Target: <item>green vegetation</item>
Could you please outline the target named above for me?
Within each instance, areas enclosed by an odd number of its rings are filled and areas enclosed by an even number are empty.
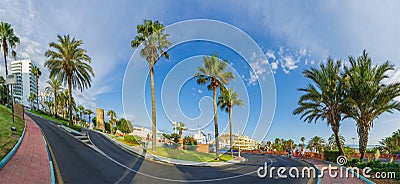
[[[123,118],[121,118],[116,122],[116,126],[117,130],[121,131],[123,133],[129,133],[133,130],[130,130],[130,126],[129,128],[128,123],[130,124],[130,121],[127,120]]]
[[[123,138],[125,142],[129,142],[128,143],[137,145],[141,144],[141,137],[134,135],[125,135]]]
[[[95,76],[92,67],[90,66],[91,58],[87,54],[87,50],[80,48],[84,41],[80,40],[77,40],[74,38],[71,39],[69,35],[57,35],[58,43],[54,42],[49,43],[50,49],[45,52],[47,60],[44,65],[49,69],[50,73],[50,78],[57,78],[63,85],[68,87],[68,99],[69,123],[70,127],[73,123],[72,116],[72,90],[77,89],[81,91],[91,86],[91,76]]]
[[[36,115],[41,117],[47,119],[57,122],[61,123],[63,125],[71,128],[79,132],[81,132],[82,128],[81,126],[74,124],[70,126],[69,127],[68,120],[61,118],[57,118],[52,116],[51,114],[40,111],[29,110],[31,111],[27,111],[29,112]]]
[[[337,59],[336,63],[332,58],[328,58],[327,64],[321,63],[319,68],[312,68],[303,72],[305,77],[312,80],[314,84],[310,84],[305,88],[298,89],[298,90],[306,93],[299,98],[298,107],[292,112],[296,115],[301,115],[300,119],[304,119],[304,121],[309,123],[314,122],[316,123],[318,119],[326,120],[327,124],[331,127],[335,137],[335,141],[341,155],[344,155],[343,145],[340,140],[339,133],[342,117],[344,114],[345,109],[343,80],[340,75],[341,61]]]
[[[239,99],[238,94],[237,92],[234,92],[232,88],[227,89],[223,88],[225,90],[222,90],[222,94],[218,99],[218,106],[222,109],[220,110],[225,110],[229,115],[229,121],[230,131],[229,133],[230,139],[229,143],[230,141],[231,156],[233,157],[233,145],[232,126],[232,109],[235,105],[239,106],[243,106],[243,103],[241,99]]]
[[[36,84],[36,89],[39,89],[39,78],[41,75],[42,74],[40,69],[38,67],[34,66],[31,71],[31,73],[35,76]],[[36,95],[35,93],[36,101],[36,105],[37,105],[36,109],[39,110],[39,90],[36,90]]]
[[[375,149],[379,149],[381,152],[385,152],[389,154],[393,154],[395,153],[400,154],[400,129],[396,130],[398,131],[393,132],[391,136],[386,137],[379,142],[382,145]]]
[[[24,122],[21,118],[15,117],[15,123],[12,123],[12,114],[11,109],[8,108],[2,105],[0,105],[0,160],[4,158],[14,146],[17,142],[20,137],[21,136],[24,129]],[[17,130],[14,134],[11,130],[12,126],[16,126]]]
[[[225,71],[226,67],[227,59],[221,62],[216,54],[215,54],[210,57],[203,57],[203,67],[198,67],[198,73],[193,76],[196,78],[199,85],[203,85],[208,84],[207,89],[213,91],[213,98],[214,120],[215,136],[216,160],[220,159],[219,158],[219,151],[218,153],[219,143],[218,119],[217,108],[217,88],[221,89],[225,89],[225,85],[229,85],[228,84],[230,80],[234,79],[233,73]]]
[[[190,150],[182,150],[172,149],[161,147],[157,147],[157,152],[155,153],[151,151],[151,149],[146,150],[151,153],[156,155],[175,159],[191,161],[202,162],[228,161],[234,158],[228,155],[220,155],[219,160],[215,160],[214,154],[198,152]]]
[[[368,167],[372,169],[372,172],[369,174],[372,176],[376,174],[374,173],[380,172],[380,173],[384,172],[387,174],[391,172],[391,173],[395,173],[396,178],[394,180],[400,181],[400,164],[397,164],[392,162],[384,163],[379,160],[371,160],[367,162],[360,162],[360,160],[356,158],[349,161],[346,166],[351,167],[356,167],[360,169],[362,169],[366,167]],[[375,179],[379,182],[380,179]]]
[[[160,57],[164,57],[169,60],[169,56],[165,50],[171,45],[167,38],[170,34],[164,34],[164,25],[157,21],[148,20],[144,20],[144,24],[137,25],[137,34],[131,42],[131,48],[134,49],[138,48],[142,43],[144,47],[140,51],[140,55],[146,59],[149,65],[150,72],[151,88],[152,115],[152,149],[156,152],[157,129],[156,128],[156,105],[154,85],[154,66]]]

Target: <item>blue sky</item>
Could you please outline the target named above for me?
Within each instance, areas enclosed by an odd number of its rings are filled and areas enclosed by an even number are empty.
[[[84,41],[84,47],[92,58],[96,76],[91,89],[74,93],[75,98],[83,105],[94,108],[114,109],[120,117],[124,113],[122,100],[124,74],[134,52],[130,47],[130,43],[136,32],[136,25],[142,23],[143,19],[159,20],[166,25],[192,19],[211,19],[227,23],[241,30],[252,38],[262,50],[268,62],[261,60],[252,65],[259,78],[273,74],[276,86],[275,94],[276,98],[276,107],[271,126],[266,138],[272,141],[275,137],[290,138],[298,142],[302,135],[307,139],[317,134],[327,139],[332,131],[323,121],[316,124],[307,124],[301,121],[298,116],[293,116],[292,112],[296,107],[300,93],[296,89],[305,86],[308,82],[302,75],[302,71],[324,61],[329,56],[345,60],[349,55],[358,56],[365,48],[376,63],[388,60],[396,65],[396,71],[390,74],[391,78],[387,82],[400,81],[400,25],[398,20],[400,3],[367,1],[360,6],[358,1],[253,1],[249,2],[223,1],[152,1],[148,2],[130,1],[53,1],[5,0],[0,2],[0,19],[12,24],[17,34],[21,37],[21,43],[17,49],[20,58],[30,58],[41,67],[45,60],[43,54],[48,47],[48,43],[56,40],[56,34],[68,34]],[[251,107],[257,107],[257,92],[249,83],[251,76],[237,54],[217,44],[193,42],[179,45],[171,49],[171,61],[157,63],[156,84],[161,86],[165,75],[178,63],[186,57],[217,52],[224,59],[229,59],[240,74],[234,84],[240,86],[240,81],[243,81],[243,89],[249,90],[240,97],[250,95],[249,101],[254,101]],[[204,118],[208,119],[207,113],[211,107],[209,99],[203,97],[211,95],[204,86],[197,86],[188,81],[182,88],[179,98],[184,114],[190,118],[195,118],[200,115],[200,109],[203,110]],[[371,131],[370,144],[374,144],[400,127],[400,112],[385,114],[376,121]],[[354,120],[345,120],[342,126],[341,131],[348,143],[352,143],[351,137],[357,137]],[[158,97],[158,116],[161,129],[168,129],[168,117],[162,114],[161,93]],[[237,108],[237,122],[241,117],[244,110],[250,118],[248,127],[256,128],[251,123],[257,120],[250,120],[257,112],[244,108]],[[134,119],[144,115],[133,112],[127,112],[128,118],[132,118],[135,124],[145,123]],[[221,131],[227,121],[227,114],[220,111]],[[43,75],[40,81],[42,90],[49,73],[42,67]],[[190,127],[196,127],[208,120],[190,123]],[[188,60],[201,63],[201,57],[195,57]],[[4,67],[0,67],[0,73],[4,73]],[[142,86],[138,86],[138,90],[143,90]],[[147,104],[150,99],[146,96]],[[261,125],[268,126],[268,122]],[[263,94],[266,98],[271,96]],[[241,124],[244,120],[235,124]]]

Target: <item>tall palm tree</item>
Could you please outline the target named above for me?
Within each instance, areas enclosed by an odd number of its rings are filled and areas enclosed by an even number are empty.
[[[117,117],[115,111],[111,110],[107,111],[106,115],[109,116],[110,120],[110,128],[112,134],[113,132],[113,127],[112,127],[115,122],[116,124],[116,119]]]
[[[219,154],[218,150],[219,144],[218,120],[217,111],[217,88],[224,89],[226,88],[224,86],[228,84],[230,80],[234,78],[233,74],[230,72],[225,72],[226,66],[226,61],[219,61],[218,56],[215,54],[209,57],[203,57],[203,67],[198,67],[198,73],[193,77],[197,78],[197,83],[201,85],[208,84],[207,89],[213,91],[213,99],[214,117],[215,133],[216,155],[216,160],[219,160]]]
[[[388,84],[384,84],[382,81],[388,77],[388,72],[394,70],[394,66],[387,61],[381,65],[377,65],[373,66],[371,59],[365,50],[364,50],[362,55],[356,59],[351,56],[349,58],[350,66],[345,68],[345,76],[348,110],[346,113],[347,117],[353,118],[356,122],[359,139],[360,160],[364,158],[369,136],[369,129],[373,126],[374,120],[384,113],[386,112],[393,113],[394,110],[400,111],[400,102],[393,100],[400,95],[400,83],[398,82]]]
[[[82,121],[83,119],[83,114],[85,110],[84,106],[82,105],[78,105],[77,108],[79,113],[79,117]]]
[[[323,146],[323,145],[325,142],[326,141],[322,138],[323,137],[315,136],[313,137],[309,140],[308,145],[312,147],[313,149],[314,147],[317,153],[318,153],[322,150]]]
[[[87,114],[89,119],[88,120],[89,124],[91,121],[91,115],[95,113],[90,109],[86,109],[86,114]]]
[[[318,119],[327,120],[327,125],[330,126],[335,136],[336,141],[336,145],[338,145],[339,154],[344,156],[344,151],[343,146],[340,141],[339,133],[342,117],[344,114],[345,105],[344,100],[344,91],[342,79],[340,74],[341,62],[340,60],[334,61],[329,57],[326,64],[321,63],[319,68],[312,68],[303,72],[305,77],[311,79],[314,84],[309,84],[306,88],[302,88],[298,90],[306,93],[299,98],[298,107],[292,112],[296,115],[301,114],[300,119],[303,119],[309,123],[313,121],[316,123]]]
[[[33,109],[33,106],[35,99],[36,98],[34,93],[30,93],[30,95],[28,99],[31,105],[31,109]]]
[[[69,35],[57,35],[58,41],[60,43],[53,42],[49,43],[50,49],[45,52],[45,56],[47,57],[47,61],[45,62],[45,66],[49,69],[50,73],[50,77],[55,77],[63,84],[68,86],[69,97],[69,101],[72,102],[72,89],[77,89],[81,91],[91,86],[91,77],[95,75],[91,66],[90,67],[91,59],[87,54],[87,51],[81,47],[83,40],[77,40],[74,38],[71,39]],[[70,104],[68,110],[69,108],[69,125],[72,126],[72,104]]]
[[[160,56],[169,59],[169,56],[165,50],[171,45],[167,38],[170,34],[164,34],[164,25],[157,21],[148,20],[144,20],[144,24],[137,25],[137,34],[131,42],[131,46],[134,50],[142,44],[143,44],[143,48],[140,52],[141,56],[145,58],[149,64],[151,84],[152,113],[152,151],[156,153],[156,141],[157,137],[156,122],[156,105],[154,87],[154,66],[158,60]]]
[[[57,114],[57,94],[63,90],[63,89],[60,82],[56,79],[54,77],[47,81],[48,86],[46,86],[45,91],[50,94],[51,93],[53,94],[54,102],[53,100],[54,109],[53,114],[56,118]]]
[[[301,137],[301,139],[300,139],[303,145],[304,148],[305,146],[305,137]]]
[[[380,148],[383,150],[385,150],[390,154],[398,148],[398,140],[397,140],[392,136],[388,137],[386,137],[380,141],[379,140],[379,144],[381,144]]]
[[[0,37],[1,47],[3,51],[3,52],[5,67],[6,77],[8,74],[7,59],[9,47],[10,47],[12,51],[12,55],[16,57],[16,53],[14,49],[16,46],[16,45],[20,43],[20,41],[19,37],[15,35],[14,31],[10,24],[6,22],[0,22]],[[9,98],[8,87],[7,90],[7,103],[9,103]]]
[[[179,130],[178,131],[180,138],[182,138],[183,130],[188,130],[188,128],[186,128],[184,123],[182,122],[176,122],[176,124],[173,129],[175,130]]]
[[[32,71],[31,69],[31,73],[35,76],[36,84],[36,101],[37,107],[39,110],[39,98],[38,100],[39,96],[39,78],[41,75],[42,74],[40,70],[37,66],[33,66]]]
[[[226,111],[229,115],[230,137],[230,149],[231,155],[233,158],[233,146],[232,127],[232,109],[235,105],[239,106],[243,106],[243,103],[241,99],[239,99],[238,94],[237,92],[234,92],[232,88],[228,88],[230,89],[222,90],[222,94],[218,99],[218,104],[217,104],[221,109]]]

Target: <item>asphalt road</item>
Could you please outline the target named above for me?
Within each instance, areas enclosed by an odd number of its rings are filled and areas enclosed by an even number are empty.
[[[299,161],[272,155],[264,155],[242,154],[244,157],[248,158],[248,162],[229,167],[214,168],[206,167],[177,166],[164,164],[146,160],[141,157],[128,152],[115,145],[102,135],[94,131],[88,131],[92,142],[102,153],[97,150],[92,148],[81,142],[56,126],[48,120],[33,115],[29,115],[40,127],[44,133],[52,149],[57,163],[60,170],[62,179],[64,183],[187,183],[191,182],[196,183],[205,183],[207,182],[218,183],[306,183],[310,180],[307,178],[289,178],[283,179],[277,177],[276,170],[273,173],[273,177],[259,178],[256,170],[266,162],[269,164],[267,168],[276,167],[296,167],[300,170],[306,165]]]

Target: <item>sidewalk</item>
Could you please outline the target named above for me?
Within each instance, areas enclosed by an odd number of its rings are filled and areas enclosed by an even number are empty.
[[[48,155],[43,137],[42,138],[42,133],[39,128],[33,120],[27,116],[25,116],[26,120],[26,126],[25,135],[17,151],[7,163],[3,169],[0,172],[1,183],[11,183],[15,184],[24,183],[51,183],[50,172],[50,168]]]
[[[148,153],[140,146],[129,146],[113,139],[106,134],[101,132],[99,133],[101,133],[108,139],[114,143],[115,144],[124,149],[144,157],[145,159],[152,160],[169,164],[188,166],[207,167],[218,167],[229,166],[245,162],[247,159],[243,157],[237,158],[239,157],[235,157],[235,159],[230,160],[226,162],[200,162],[181,160],[164,157]]]
[[[349,172],[348,178],[344,177],[347,175],[344,173],[343,173],[343,177],[341,179],[339,172],[340,174],[340,170],[339,169],[335,170],[338,174],[339,175],[335,178],[331,178],[329,175],[329,171],[327,170],[328,169],[324,170],[323,176],[321,179],[321,183],[326,184],[363,184],[365,183],[361,180],[355,177],[351,177],[354,175],[350,173]],[[325,162],[319,160],[311,159],[307,158],[309,159],[304,159],[305,161],[314,164],[320,171],[322,167],[324,167],[328,168],[329,164]],[[332,167],[338,167],[334,165],[333,165]],[[343,172],[346,172],[348,171],[343,170]]]

